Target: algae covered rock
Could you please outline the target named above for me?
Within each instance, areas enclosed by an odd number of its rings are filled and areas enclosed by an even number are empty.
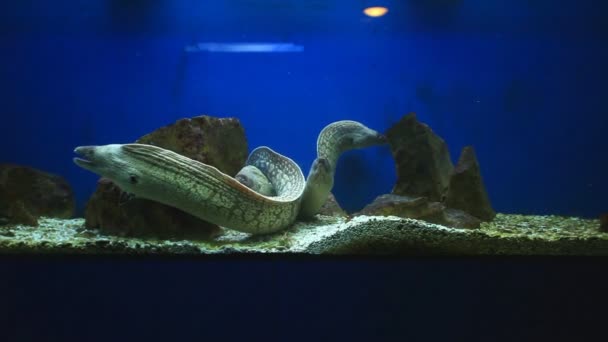
[[[75,200],[71,186],[62,177],[41,171],[30,167],[11,164],[0,164],[0,223],[19,223],[35,225],[39,216],[44,216],[60,218],[70,218],[74,214],[75,206]]]
[[[402,118],[399,122],[389,129],[386,133],[396,165],[397,180],[392,191],[394,195],[401,195],[426,197],[430,201],[442,201],[449,184],[450,177],[453,167],[447,146],[444,140],[434,133],[429,126],[417,120],[415,113],[410,113]]]
[[[446,197],[445,203],[448,207],[462,210],[476,217],[485,221],[490,221],[494,218],[496,214],[491,205],[481,177],[479,164],[477,160],[475,152],[472,146],[468,146],[463,148],[457,165],[452,172],[450,179],[449,188]]]
[[[86,220],[86,227],[114,234],[127,235],[149,235],[163,237],[195,236],[205,238],[217,232],[219,228],[215,225],[199,219],[180,210],[156,202],[140,199],[124,200],[124,194],[110,181],[102,178],[98,183],[98,188],[87,204],[85,216]],[[165,148],[193,159],[216,167],[223,172],[234,176],[245,163],[247,155],[247,144],[244,129],[239,120],[234,118],[216,118],[204,115],[188,119],[182,119],[170,125],[158,129],[138,139],[137,143],[150,144]]]
[[[401,196],[390,194],[386,194],[377,197],[374,201],[361,210],[357,215],[376,216],[395,216],[405,218],[417,219],[432,223],[440,224],[448,227],[463,228],[479,228],[481,221],[463,211],[446,207],[446,206],[438,202],[430,202],[424,197],[419,197]]]

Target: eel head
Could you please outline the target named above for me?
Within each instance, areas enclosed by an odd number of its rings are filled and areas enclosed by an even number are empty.
[[[125,150],[124,145],[116,144],[96,146],[81,146],[76,148],[74,152],[83,158],[73,158],[75,164],[85,169],[104,177],[108,178],[118,185],[123,191],[138,194],[148,178],[144,173],[148,169],[145,167],[141,167],[141,158],[135,158],[132,154]]]
[[[350,141],[351,148],[364,148],[374,146],[387,144],[388,140],[386,136],[376,131],[362,125],[362,127],[358,130],[352,131],[350,135],[351,143]]]

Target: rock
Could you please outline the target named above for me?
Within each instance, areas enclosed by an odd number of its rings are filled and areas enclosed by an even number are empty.
[[[0,215],[5,223],[18,223],[32,225],[36,225],[39,217],[43,216],[59,218],[70,218],[74,214],[75,206],[75,201],[72,189],[65,179],[59,176],[51,174],[29,167],[10,164],[0,164]]]
[[[427,198],[421,197],[401,196],[392,194],[386,194],[379,196],[371,203],[365,207],[355,215],[380,216],[395,216],[407,218],[418,219],[435,215],[441,208],[430,206]]]
[[[396,124],[387,131],[387,135],[396,166],[397,181],[392,191],[394,195],[404,195],[418,197],[426,197],[429,201],[442,202],[449,185],[449,180],[453,167],[446,143],[426,125],[417,121],[415,113],[410,113],[404,117]]]
[[[604,232],[608,232],[608,213],[605,213],[600,215],[600,225],[599,230]]]
[[[444,208],[443,213],[443,217],[442,217],[436,221],[429,220],[427,221],[443,225],[447,227],[462,228],[480,228],[481,223],[480,219],[465,212],[461,210],[450,208]]]
[[[432,223],[440,224],[448,227],[461,228],[479,228],[481,221],[463,211],[449,208],[438,202],[429,202],[425,197],[419,197],[401,196],[390,194],[386,194],[378,197],[370,204],[355,215],[378,216],[394,216],[406,218],[417,219]]]
[[[4,224],[12,223],[13,224],[21,224],[31,226],[38,226],[38,217],[34,216],[26,207],[22,200],[18,200],[13,202],[9,203],[8,208],[4,217],[6,218]]]
[[[496,215],[495,211],[493,210],[484,186],[475,152],[472,146],[463,147],[457,166],[453,170],[450,178],[449,187],[446,197],[445,203],[448,207],[462,210],[484,221],[491,221]]]
[[[463,149],[457,167],[453,168],[446,143],[426,125],[417,121],[415,113],[405,116],[395,125],[388,130],[387,135],[396,165],[397,180],[391,194],[405,197],[384,197],[361,213],[383,215],[383,212],[395,212],[390,214],[402,217],[417,218],[427,221],[454,227],[477,228],[482,221],[490,221],[497,215],[492,208],[481,177],[479,164],[473,148],[469,145]]]
[[[431,223],[433,223],[448,227],[464,229],[471,229],[480,228],[481,220],[463,211],[457,209],[447,208],[444,204],[437,202],[428,202],[429,214],[418,219]]]
[[[219,233],[221,229],[215,225],[199,219],[178,209],[156,202],[143,199],[124,199],[124,194],[110,179],[102,178],[98,181],[98,186],[96,191],[88,202],[85,215],[85,226],[90,229],[98,229],[107,234],[122,236],[152,236],[160,238],[176,238],[207,239]]]
[[[123,204],[124,199],[119,188],[110,181],[102,178],[98,183],[98,188],[89,201],[85,213],[86,227],[114,234],[130,236],[153,236],[161,238],[178,237],[208,238],[218,232],[218,227],[177,209],[156,202],[140,199],[132,199]],[[199,116],[189,119],[181,119],[171,125],[163,127],[138,139],[137,143],[150,144],[165,148],[199,161],[216,167],[223,172],[233,176],[238,172],[245,163],[247,156],[247,144],[244,129],[237,118],[216,118],[208,116]]]
[[[173,124],[160,128],[142,137],[135,142],[139,143],[155,145],[175,152],[204,163],[214,166],[223,172],[233,176],[244,166],[248,154],[247,143],[244,129],[239,120],[235,118],[219,118],[204,115],[196,117],[180,119]]]
[[[332,192],[330,193],[327,200],[320,209],[319,212],[320,215],[331,216],[338,217],[336,216],[340,216],[344,217],[348,215],[347,214],[340,206]]]

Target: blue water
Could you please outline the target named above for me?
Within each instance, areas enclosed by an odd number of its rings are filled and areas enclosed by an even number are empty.
[[[385,17],[370,19],[361,14],[362,1],[116,1],[89,1],[19,2],[0,5],[0,110],[2,117],[0,161],[30,165],[66,177],[74,187],[81,210],[95,187],[96,176],[75,166],[71,161],[74,146],[92,144],[126,143],[177,119],[202,114],[239,117],[246,130],[250,149],[263,144],[295,159],[306,173],[314,157],[316,135],[329,122],[350,118],[382,131],[412,110],[446,140],[455,163],[462,146],[475,145],[490,199],[498,212],[595,216],[608,210],[608,184],[606,80],[608,75],[607,25],[602,18],[607,6],[595,1],[464,1],[453,0],[383,1],[390,11]],[[380,194],[389,192],[395,179],[393,162],[387,148],[374,148],[345,154],[338,167],[334,191],[344,208],[357,210]],[[187,48],[201,44],[234,44],[281,44],[264,52],[248,52],[233,48],[216,51]]]

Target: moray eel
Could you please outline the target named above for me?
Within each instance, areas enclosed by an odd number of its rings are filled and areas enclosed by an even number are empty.
[[[349,120],[345,120],[328,124],[320,133],[317,140],[317,157],[314,161],[309,172],[300,210],[299,217],[304,219],[313,217],[319,210],[326,201],[334,183],[334,177],[338,159],[342,153],[349,150],[363,148],[378,145],[382,145],[387,143],[387,138],[383,135],[369,128],[358,122]]]
[[[347,150],[387,143],[384,136],[355,121],[339,121],[326,126],[319,135],[317,142],[317,156],[306,180],[299,166],[291,159],[264,146],[253,149],[245,165],[256,167],[264,176],[260,178],[256,171],[242,171],[239,178],[255,189],[267,180],[272,186],[275,196],[260,193],[214,167],[156,146],[143,144],[117,144],[78,147],[73,151],[83,157],[73,159],[78,166],[110,179],[124,191],[133,194],[137,197],[156,201],[179,209],[209,222],[231,229],[253,234],[263,234],[275,232],[286,228],[295,222],[297,218],[308,218],[314,216],[326,200],[332,187],[336,164],[341,153]]]

